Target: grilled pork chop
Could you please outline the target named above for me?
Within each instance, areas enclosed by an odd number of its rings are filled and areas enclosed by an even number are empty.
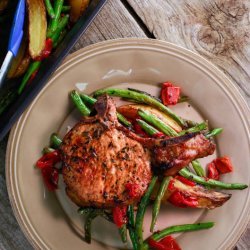
[[[152,177],[152,167],[162,170],[165,175],[171,175],[175,174],[194,159],[206,156],[214,152],[215,145],[201,134],[191,134],[169,139],[162,139],[142,138],[132,132],[119,124],[116,115],[116,109],[113,100],[109,97],[105,95],[98,98],[95,107],[98,114],[94,117],[85,118],[71,129],[64,138],[61,146],[63,166],[63,175],[66,186],[66,191],[71,200],[79,206],[92,206],[106,208],[110,208],[120,204],[126,205],[131,204],[137,204],[142,196],[145,192]],[[130,183],[136,190],[136,195],[131,196],[127,188]]]

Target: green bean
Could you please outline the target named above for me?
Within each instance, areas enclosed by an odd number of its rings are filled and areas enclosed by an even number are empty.
[[[148,135],[153,136],[158,133],[160,133],[158,130],[148,124],[144,121],[139,119],[136,119],[136,120],[139,125]]]
[[[72,100],[76,106],[83,116],[89,116],[90,114],[90,110],[88,108],[83,102],[80,97],[79,93],[75,90],[71,91],[70,95]]]
[[[149,201],[151,195],[156,182],[158,178],[157,176],[154,176],[151,181],[146,192],[142,198],[139,204],[136,217],[135,228],[136,237],[138,245],[139,250],[140,249],[143,243],[143,221],[147,205],[148,205]]]
[[[52,152],[56,150],[54,148],[46,147],[45,147],[42,152],[43,154],[47,154]]]
[[[177,123],[183,127],[186,127],[187,124],[186,123],[183,119],[178,116],[170,109],[164,105],[160,102],[153,98],[145,94],[132,91],[124,89],[102,89],[104,90],[99,90],[94,93],[95,98],[96,97],[106,93],[107,94],[109,95],[121,97],[138,101],[141,103],[143,103],[151,105],[157,108],[165,113],[175,120]]]
[[[130,237],[133,247],[134,250],[137,250],[137,242],[135,233],[135,229],[134,214],[134,209],[133,205],[129,205],[128,208],[127,212],[128,216],[128,228]]]
[[[96,214],[104,218],[110,222],[113,222],[113,219],[111,214],[107,212],[103,209],[101,209],[90,207],[82,207],[78,209],[78,213],[81,215],[86,215],[90,213],[95,212],[95,214]]]
[[[205,137],[208,138],[213,137],[220,134],[223,130],[222,128],[216,128],[206,134]]]
[[[65,0],[55,0],[54,10],[55,14],[55,16],[52,20],[50,28],[51,32],[55,32],[55,31],[57,28],[61,14],[62,9],[64,1]]]
[[[132,126],[131,122],[130,122],[121,114],[117,112],[116,115],[117,113],[117,117],[119,121],[123,124],[128,127],[131,127]]]
[[[206,186],[217,187],[223,189],[236,190],[240,190],[244,189],[248,187],[248,185],[240,183],[226,183],[219,181],[211,179],[207,179],[207,180],[202,177],[200,177],[190,172],[185,168],[184,168],[179,171],[179,174],[186,178],[191,180],[195,182]]]
[[[150,238],[156,241],[159,241],[167,236],[172,234],[174,233],[185,232],[201,230],[205,229],[209,229],[213,227],[214,226],[214,222],[203,222],[205,223],[188,224],[172,226],[162,230],[156,233],[149,237]],[[149,249],[149,247],[147,243],[145,241],[143,245],[143,250]]]
[[[82,100],[83,100],[85,104],[92,108],[97,100],[94,98],[82,93],[80,93],[80,96]]]
[[[33,74],[38,70],[41,64],[41,61],[33,61],[29,66],[29,67],[26,72],[18,89],[18,94],[21,94],[25,87],[28,82]]]
[[[97,101],[96,99],[85,94],[80,94],[80,96],[83,101],[87,105],[92,108],[96,101]],[[130,122],[121,114],[117,112],[117,117],[119,121],[123,124],[128,127],[131,127],[132,126],[131,122]]]
[[[132,88],[128,88],[128,90],[136,92],[147,95],[148,96],[153,98],[159,102],[162,103],[162,100],[159,98],[148,93],[148,92],[136,89]]]
[[[146,111],[140,110],[138,110],[138,112],[139,116],[145,120],[147,122],[151,124],[165,134],[169,136],[178,136],[178,133],[172,128],[166,124],[160,119],[154,115]]]
[[[119,227],[119,233],[121,237],[122,242],[125,243],[127,242],[127,225],[125,224],[124,223],[120,229]]]
[[[55,13],[51,3],[50,0],[45,0],[46,9],[48,14],[52,19],[55,18]]]
[[[205,172],[203,168],[198,160],[193,160],[191,163],[193,167],[193,170],[194,168],[196,174],[201,177],[205,177],[206,176]]]
[[[71,7],[72,6],[63,6],[62,8],[62,12],[66,12],[70,11]]]
[[[59,148],[59,146],[60,146],[62,142],[61,138],[59,138],[59,137],[56,133],[52,133],[50,137],[50,143],[51,147],[55,149]]]
[[[54,31],[53,32],[50,28],[49,31],[47,33],[47,37],[51,38],[54,44],[55,43],[56,43],[60,37],[60,36],[62,32],[65,28],[69,21],[69,15],[66,15],[61,18],[60,19],[59,23],[56,30]]]
[[[189,133],[199,132],[206,129],[207,127],[207,123],[205,122],[203,122],[193,127],[187,129],[180,132],[179,135],[183,135]]]
[[[150,229],[151,233],[152,231],[153,233],[154,229],[156,223],[157,217],[159,213],[160,209],[161,201],[169,184],[170,178],[171,177],[166,177],[163,179],[158,192],[155,200],[154,203],[152,211],[152,219]]]
[[[87,243],[91,243],[91,227],[92,221],[99,215],[94,211],[90,212],[89,212],[86,217],[85,222],[84,229],[85,227],[85,240]]]
[[[53,48],[56,48],[62,41],[67,33],[67,32],[66,28],[65,30],[63,30],[60,34],[59,38],[55,38],[53,44]]]

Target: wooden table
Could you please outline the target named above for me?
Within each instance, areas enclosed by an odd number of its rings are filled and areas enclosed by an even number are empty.
[[[200,54],[219,67],[232,81],[239,89],[250,106],[250,10],[250,0],[174,0],[109,0],[100,13],[74,48],[73,51],[77,50],[90,44],[105,40],[126,37],[144,37],[155,38],[165,40],[189,49]],[[5,183],[5,170],[4,161],[7,142],[7,136],[0,144],[0,249],[6,250],[21,249],[27,250],[32,248],[21,231],[13,215],[9,201]],[[247,230],[243,235],[234,249],[250,249],[250,223]]]

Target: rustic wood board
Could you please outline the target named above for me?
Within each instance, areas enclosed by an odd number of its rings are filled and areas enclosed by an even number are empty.
[[[230,79],[240,87],[241,92],[250,105],[250,21],[249,17],[250,13],[250,1],[246,0],[187,0],[127,0],[136,13],[141,19],[150,32],[155,38],[165,40],[181,46],[191,50],[197,52],[219,67]]]

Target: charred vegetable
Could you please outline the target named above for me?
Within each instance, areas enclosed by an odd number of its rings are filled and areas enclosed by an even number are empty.
[[[160,110],[171,117],[174,120],[182,127],[186,127],[187,125],[185,121],[180,117],[177,115],[170,109],[160,102],[153,98],[145,94],[132,91],[124,89],[119,89],[111,88],[109,89],[104,89],[96,91],[94,94],[95,97],[99,96],[103,94],[107,94],[112,96],[116,96],[124,98],[146,104],[150,105]]]
[[[179,173],[180,174],[184,177],[188,179],[192,180],[197,183],[207,186],[216,187],[223,189],[236,190],[240,190],[244,189],[248,187],[248,185],[240,183],[226,183],[219,181],[218,181],[211,179],[207,179],[207,180],[192,173],[187,170],[188,169],[183,168]]]
[[[169,116],[163,112],[158,110],[155,108],[149,106],[138,104],[131,104],[127,105],[119,106],[117,110],[126,117],[133,120],[139,117],[138,112],[139,110],[143,110],[152,114],[162,121],[163,122],[172,128],[177,132],[180,132],[182,129],[175,120],[174,120]]]
[[[91,0],[69,0],[69,3],[71,7],[70,15],[70,19],[72,22],[76,22],[86,9],[87,8],[90,1]]]
[[[27,0],[28,11],[29,23],[29,52],[32,58],[35,59],[40,56],[45,46],[46,35],[47,27],[47,23],[45,7],[44,2],[43,0]]]
[[[24,74],[28,67],[30,62],[30,56],[27,50],[27,39],[23,39],[23,41],[21,45],[17,55],[14,59],[8,72],[7,78],[15,78],[20,76]]]

